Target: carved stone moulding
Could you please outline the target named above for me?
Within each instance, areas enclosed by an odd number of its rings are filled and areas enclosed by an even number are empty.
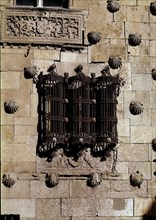
[[[141,173],[138,171],[134,172],[130,175],[130,182],[132,186],[138,186],[138,188],[140,188],[140,184],[141,185],[143,181],[143,177],[142,173]]]
[[[152,77],[155,81],[156,79],[156,69],[152,69],[151,74]]]
[[[151,2],[150,5],[150,13],[155,16],[156,16],[156,0],[155,2]]]
[[[107,3],[107,8],[109,12],[114,13],[118,11],[119,11],[120,7],[120,5],[118,1],[119,0],[108,0]]]
[[[128,40],[129,45],[133,46],[137,46],[140,45],[140,44],[142,40],[142,36],[140,34],[136,33],[134,34],[130,34]]]
[[[51,174],[46,174],[45,182],[47,187],[51,188],[57,185],[59,181],[58,179],[58,175],[55,173],[49,173]]]
[[[156,150],[156,139],[155,137],[152,141],[152,148],[155,152]]]
[[[12,101],[6,101],[4,104],[4,109],[6,113],[11,114],[16,113],[14,112],[18,111],[19,107],[17,103],[15,101],[11,100]]]
[[[142,103],[135,101],[136,102],[131,102],[129,107],[130,113],[134,115],[138,115],[142,113],[144,108]]]
[[[121,67],[122,65],[122,59],[120,57],[114,56],[110,56],[112,57],[109,57],[108,63],[111,69],[112,68],[113,69],[117,69]]]
[[[17,177],[15,173],[11,173],[7,172],[9,173],[4,174],[2,179],[2,183],[7,187],[9,188],[13,185],[14,185],[17,180]]]
[[[22,43],[45,44],[51,43],[55,44],[63,44],[67,43],[74,44],[83,44],[82,35],[82,31],[83,25],[82,27],[83,16],[80,14],[69,13],[59,11],[55,11],[40,9],[30,10],[32,9],[23,9],[25,8],[19,9],[19,8],[13,10],[9,9],[3,13],[3,24],[4,24],[2,36],[2,42]]]
[[[102,180],[102,176],[101,173],[95,172],[91,173],[90,174],[87,181],[87,185],[91,187],[95,187],[101,184]]]
[[[97,43],[101,40],[101,36],[99,32],[96,32],[92,31],[94,32],[89,32],[87,36],[88,40],[88,42],[92,45]]]

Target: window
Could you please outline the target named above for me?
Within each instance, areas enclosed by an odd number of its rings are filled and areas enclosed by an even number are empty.
[[[0,215],[0,219],[3,220],[20,220],[20,215],[15,215],[11,214],[9,215]]]
[[[16,0],[16,5],[21,6],[27,6],[42,7],[59,7],[68,8],[68,0]]]

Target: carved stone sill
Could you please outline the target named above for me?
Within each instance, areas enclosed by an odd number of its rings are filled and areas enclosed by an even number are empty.
[[[51,44],[49,43],[55,44],[77,44],[82,45],[83,43],[82,35],[83,25],[83,15],[78,12],[71,10],[67,9],[53,8],[43,8],[21,7],[16,7],[12,8],[8,8],[3,14],[3,18],[2,22],[3,28],[2,38],[2,42],[11,43],[20,43],[47,44]]]

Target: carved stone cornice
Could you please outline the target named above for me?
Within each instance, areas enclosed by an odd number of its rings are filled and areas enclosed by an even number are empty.
[[[21,8],[11,8],[13,9],[8,9],[4,12],[3,17],[2,26],[3,24],[2,31],[2,42],[15,43],[22,43],[45,44],[63,44],[67,43],[74,44],[82,44],[83,42],[82,36],[83,22],[83,15],[81,14],[75,13],[71,11],[58,11],[41,9]]]

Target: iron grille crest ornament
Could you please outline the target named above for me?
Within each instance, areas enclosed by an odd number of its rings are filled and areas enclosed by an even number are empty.
[[[106,66],[101,72],[103,76],[95,77],[94,73],[87,77],[83,72],[83,65],[78,65],[75,69],[76,75],[69,77],[69,73],[65,73],[63,77],[57,73],[55,64],[54,64],[48,68],[48,74],[43,75],[42,71],[38,76],[38,79],[35,80],[39,99],[38,112],[39,119],[38,128],[38,155],[41,157],[47,157],[47,161],[51,161],[59,149],[63,149],[63,153],[68,157],[74,158],[74,161],[77,161],[85,149],[90,148],[91,150],[91,154],[96,157],[98,156],[105,160],[111,150],[114,149],[118,142],[117,127],[117,118],[116,114],[117,98],[119,94],[119,88],[124,84],[122,79],[119,75],[113,76],[111,75],[109,66]]]

